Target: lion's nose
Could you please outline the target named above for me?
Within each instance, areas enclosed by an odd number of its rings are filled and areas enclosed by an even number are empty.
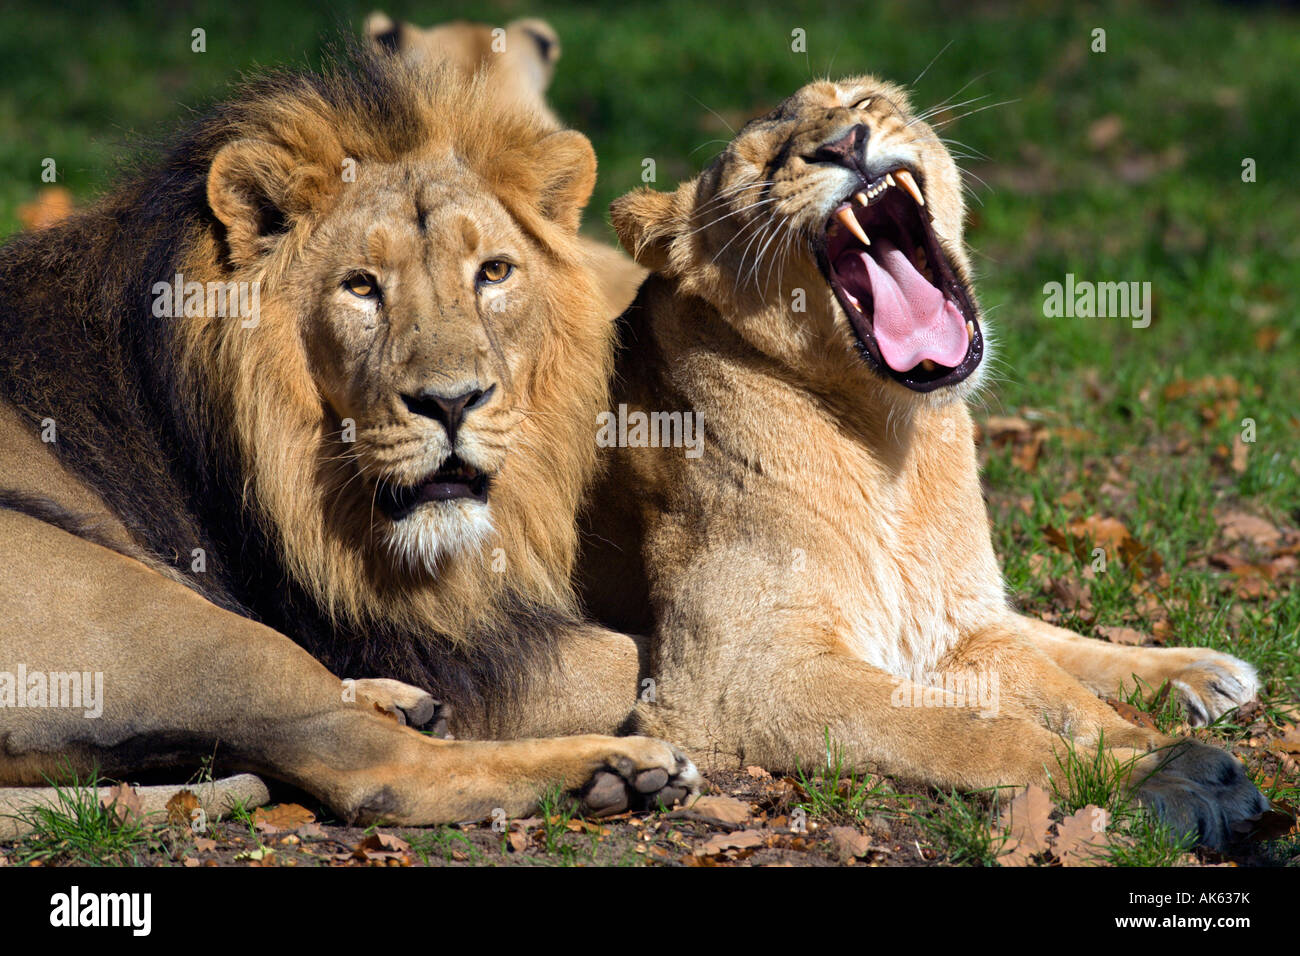
[[[834,163],[855,170],[860,170],[864,162],[866,146],[871,130],[864,124],[860,123],[853,126],[836,138],[823,144],[817,148],[812,157],[814,161]]]
[[[481,406],[487,402],[497,387],[493,385],[485,390],[476,388],[454,395],[444,395],[427,388],[413,395],[402,395],[403,399],[407,407],[412,413],[433,419],[442,424],[448,435],[449,442],[454,445],[457,432],[467,412]]]

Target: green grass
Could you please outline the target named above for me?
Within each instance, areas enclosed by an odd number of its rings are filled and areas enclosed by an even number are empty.
[[[54,805],[29,808],[13,815],[16,819],[30,827],[30,833],[19,842],[14,855],[14,862],[22,866],[35,862],[65,865],[98,866],[137,865],[144,856],[162,848],[159,828],[131,818],[119,822],[113,809],[100,804],[98,796],[99,778],[94,774],[84,782],[74,776],[61,783],[48,782],[55,792]]]
[[[469,864],[477,865],[486,861],[483,853],[464,832],[453,827],[439,827],[406,834],[405,838],[411,847],[412,852],[426,865],[437,858],[446,864],[456,860],[455,854],[460,853]]]
[[[968,793],[937,793],[935,800],[926,802],[922,811],[909,811],[909,815],[940,847],[948,864],[963,866],[993,866],[1004,849],[1010,834],[998,827],[1000,805],[999,792],[994,790]]]
[[[842,745],[832,741],[827,728],[825,766],[814,771],[796,768],[797,778],[806,798],[796,805],[810,816],[833,822],[839,821],[852,822],[863,819],[874,813],[890,811],[892,805],[891,800],[898,796],[886,779],[867,773],[855,773]]]

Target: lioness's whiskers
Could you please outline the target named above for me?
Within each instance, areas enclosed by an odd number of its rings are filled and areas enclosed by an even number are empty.
[[[994,108],[1019,102],[1019,98],[1016,98],[987,105],[967,112],[933,125],[935,129],[941,128],[951,123],[983,111]]]
[[[775,197],[759,201],[755,203],[732,211],[719,216],[706,224],[685,234],[684,238],[688,238],[725,220],[735,215],[778,201],[780,197]]]

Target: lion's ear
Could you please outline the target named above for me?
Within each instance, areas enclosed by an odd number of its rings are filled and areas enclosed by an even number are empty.
[[[655,272],[667,272],[669,252],[674,235],[672,228],[675,194],[662,192],[642,187],[615,200],[610,207],[612,224],[624,248],[638,263]]]
[[[539,141],[534,148],[534,167],[538,176],[538,206],[543,216],[570,231],[577,231],[581,220],[581,216],[594,188],[596,176],[596,157],[589,140],[582,134],[572,130],[565,130],[548,135]]]
[[[278,235],[285,232],[300,203],[294,201],[295,185],[302,186],[302,171],[287,150],[260,140],[240,140],[226,145],[216,154],[209,169],[207,184],[207,200],[214,214],[226,228],[227,241],[232,259],[239,265],[251,262],[268,252]]]
[[[376,10],[369,14],[364,24],[364,32],[372,47],[380,52],[397,53],[402,49],[404,34],[404,23],[392,20],[385,12]]]

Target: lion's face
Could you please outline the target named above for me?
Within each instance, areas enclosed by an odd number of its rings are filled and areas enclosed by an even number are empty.
[[[965,394],[975,387],[986,348],[962,239],[964,211],[959,174],[949,154],[929,126],[913,114],[902,90],[869,77],[806,85],[769,114],[748,124],[704,175],[669,196],[641,191],[616,202],[613,218],[626,247],[644,264],[680,279],[689,290],[711,301],[722,312],[754,327],[755,298],[761,305],[765,346],[805,368],[817,367],[842,379],[844,352],[855,351],[858,365],[893,385],[894,398],[930,394],[932,402]]]
[[[208,181],[208,202],[220,225],[218,255],[228,261],[221,278],[260,281],[262,321],[252,330],[210,319],[190,328],[191,351],[206,373],[238,418],[236,430],[260,504],[302,558],[302,575],[322,579],[320,554],[373,579],[398,570],[469,590],[499,547],[518,586],[537,594],[563,588],[574,545],[573,512],[594,460],[589,426],[606,393],[613,323],[602,314],[578,245],[577,225],[595,178],[595,158],[587,139],[572,131],[553,132],[536,114],[505,108],[483,79],[446,76],[412,102],[431,113],[398,147],[366,140],[373,122],[364,114],[323,125],[300,106],[287,113],[276,140],[248,136],[224,146],[213,159]]]
[[[293,280],[304,300],[319,303],[306,317],[313,377],[342,429],[355,422],[354,463],[372,494],[374,510],[394,557],[430,568],[445,556],[477,547],[492,529],[493,481],[505,466],[511,433],[528,408],[520,386],[527,382],[537,340],[549,336],[550,311],[540,291],[557,281],[548,263],[486,186],[448,163],[377,164],[358,169],[356,182],[310,238],[303,259],[310,265]]]

